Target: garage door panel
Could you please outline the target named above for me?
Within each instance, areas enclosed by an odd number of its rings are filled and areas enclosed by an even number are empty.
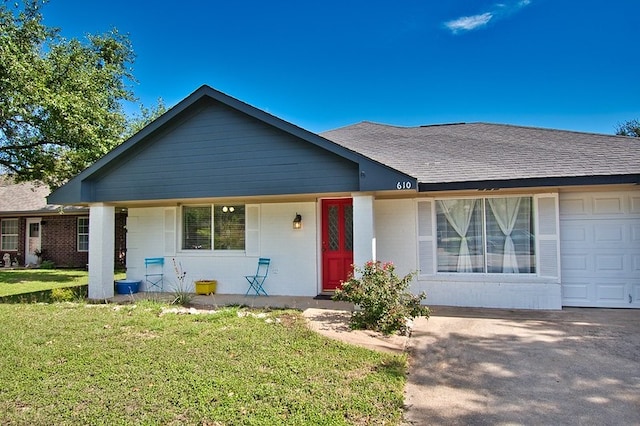
[[[564,196],[562,196],[559,201],[560,214],[576,216],[577,215],[588,215],[587,206],[584,198],[571,198],[569,199]]]
[[[613,272],[620,273],[624,274],[626,271],[624,259],[624,254],[615,254],[611,255],[595,255],[595,270],[596,274],[605,274],[607,275]]]
[[[591,284],[587,281],[585,282],[581,282],[563,283],[562,290],[563,300],[570,300],[576,302],[585,301],[589,301],[589,296],[588,292]]]
[[[633,298],[631,302],[634,306],[639,306],[640,308],[640,281],[632,284],[632,293],[631,293]]]
[[[563,272],[568,271],[574,272],[574,276],[580,276],[576,273],[582,272],[587,275],[590,271],[588,266],[590,261],[588,261],[589,255],[586,253],[576,253],[571,255],[566,255],[561,257],[562,267]]]
[[[617,307],[640,307],[640,192],[635,191],[612,193],[594,193],[560,195],[562,290],[563,305],[568,306]]]
[[[585,226],[573,226],[565,223],[565,227],[561,227],[561,243],[569,244],[574,243],[585,243],[587,240],[587,232]]]
[[[612,224],[608,225],[600,225],[594,227],[594,241],[597,243],[606,243],[615,242],[619,243],[624,241],[624,224]]]
[[[626,284],[623,280],[623,282],[611,282],[605,285],[601,285],[597,286],[597,300],[605,302],[616,302],[625,303],[626,289]]]
[[[623,197],[619,196],[593,196],[593,212],[595,215],[616,214],[624,214],[624,202]]]

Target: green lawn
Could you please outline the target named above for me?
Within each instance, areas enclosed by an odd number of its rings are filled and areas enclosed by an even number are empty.
[[[197,424],[201,425],[304,424],[400,424],[407,357],[383,354],[334,341],[310,331],[298,311],[272,311],[260,316],[251,311],[228,308],[211,315],[160,314],[162,305],[146,301],[136,306],[69,304],[0,304],[0,354],[0,424]]]
[[[0,269],[0,297],[19,294],[29,293],[57,288],[74,287],[88,284],[88,272],[85,270],[75,270],[35,269],[26,269],[6,270]],[[117,273],[116,279],[124,278],[124,273]]]

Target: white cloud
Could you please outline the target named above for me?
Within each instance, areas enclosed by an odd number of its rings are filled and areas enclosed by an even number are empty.
[[[493,18],[492,14],[487,12],[482,14],[478,15],[463,17],[445,23],[445,26],[450,29],[454,33],[461,31],[468,31],[473,30],[481,26],[485,25]]]
[[[494,4],[492,10],[480,14],[469,16],[464,16],[444,23],[444,26],[455,34],[462,32],[475,30],[487,25],[491,21],[495,21],[509,16],[532,3],[532,0],[516,0],[518,1],[504,2]]]

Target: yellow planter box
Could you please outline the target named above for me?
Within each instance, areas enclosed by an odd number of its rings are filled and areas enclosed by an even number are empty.
[[[197,280],[199,281],[195,281],[195,290],[196,294],[208,294],[215,293],[217,284],[217,280]]]

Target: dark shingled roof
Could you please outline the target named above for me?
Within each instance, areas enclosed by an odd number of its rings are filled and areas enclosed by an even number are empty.
[[[629,176],[637,183],[640,175],[640,139],[628,137],[484,123],[467,123],[413,127],[401,127],[365,122],[322,133],[325,138],[416,178],[423,184],[436,184],[458,182],[499,181],[551,178],[571,178]]]
[[[4,176],[0,176],[0,214],[5,216],[10,215],[36,214],[59,213],[61,206],[48,204],[46,198],[50,192],[49,188],[45,185],[37,185],[31,182],[19,183],[15,183],[11,178]],[[63,211],[67,213],[85,211],[88,209],[79,207],[65,206]]]

